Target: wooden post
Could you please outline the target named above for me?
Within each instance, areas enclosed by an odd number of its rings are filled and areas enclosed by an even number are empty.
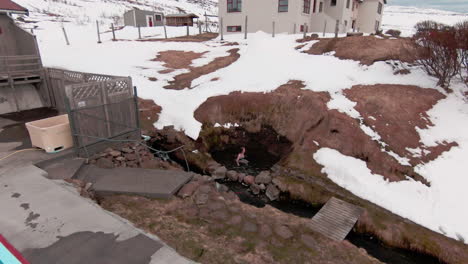
[[[65,39],[67,45],[70,45],[68,37],[66,31],[64,27],[62,27],[62,29]]]
[[[223,35],[223,18],[220,18],[220,29],[221,41],[223,41],[224,40]]]
[[[187,24],[186,28],[186,32],[187,36],[191,35],[189,33],[189,25]]]
[[[97,41],[98,44],[103,43],[101,41],[100,34],[99,23],[96,19],[97,34],[98,38],[98,43]]]
[[[339,37],[338,36],[339,28],[339,20],[336,20],[335,31],[335,38]]]
[[[294,23],[293,30],[293,34],[296,34],[296,23]]]
[[[143,38],[141,36],[141,27],[142,26],[138,25],[138,39],[139,39]]]
[[[248,29],[248,16],[245,17],[245,22],[244,35],[244,39],[247,39]]]
[[[272,36],[274,39],[275,35],[275,21],[273,21],[272,24]]]
[[[199,31],[200,36],[202,34],[202,30],[201,23],[199,19],[197,19]]]
[[[208,17],[206,13],[206,10],[204,16],[205,14],[205,32],[208,32]]]
[[[323,37],[325,37],[327,24],[327,20],[325,20],[323,33]]]
[[[163,23],[164,31],[165,39],[169,38],[167,36],[166,23],[166,19],[164,15],[163,17]]]
[[[113,39],[111,40],[116,41],[115,32],[114,24],[112,23],[111,22],[111,26],[113,37]]]
[[[307,38],[306,37],[306,23],[304,23],[303,28],[303,39]]]

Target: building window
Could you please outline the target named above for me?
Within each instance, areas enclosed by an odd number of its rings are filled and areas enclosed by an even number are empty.
[[[319,13],[322,13],[323,11],[323,2],[320,2],[319,7]]]
[[[337,4],[337,0],[331,0],[331,6],[336,6]]]
[[[316,13],[316,1],[318,0],[314,0],[313,5],[313,13]]]
[[[303,0],[303,13],[310,14],[310,6],[311,0]]]
[[[160,15],[155,15],[155,20],[158,21],[162,21],[162,16]]]
[[[347,0],[346,4],[346,8],[349,9],[350,7],[350,0]]]
[[[378,8],[377,12],[378,14],[382,14],[382,12],[383,6],[381,2],[378,3]]]
[[[278,0],[278,12],[288,12],[288,1],[290,0]]]
[[[242,0],[227,0],[227,12],[241,12],[242,10]]]
[[[242,27],[240,26],[227,26],[227,32],[240,32],[242,31]]]

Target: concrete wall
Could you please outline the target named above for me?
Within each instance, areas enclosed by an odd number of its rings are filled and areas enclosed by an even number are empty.
[[[147,27],[148,25],[147,20],[147,16],[152,16],[153,22],[153,26],[163,26],[164,21],[164,17],[163,13],[134,9],[124,13],[124,24],[127,26],[135,26],[135,27],[139,25],[142,27]],[[156,21],[156,17],[157,15],[161,16],[161,20],[160,21]]]
[[[359,5],[359,15],[357,21],[357,25],[360,31],[367,33],[373,33],[377,30],[375,29],[376,21],[380,21],[379,22],[381,28],[382,15],[377,13],[378,7],[378,2],[382,3],[383,7],[382,9],[382,13],[384,8],[383,0],[367,0]]]
[[[0,14],[0,27],[1,31],[0,36],[0,56],[23,55],[39,55],[39,52],[37,48],[36,41],[35,37],[31,34],[18,27],[11,18],[4,14]]]

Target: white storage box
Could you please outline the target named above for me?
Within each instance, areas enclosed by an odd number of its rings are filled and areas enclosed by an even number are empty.
[[[48,153],[54,153],[62,150],[67,149],[73,146],[73,142],[68,116],[67,114],[58,116],[34,121],[26,123],[26,127],[29,133],[31,141],[33,146],[38,147],[44,149]]]

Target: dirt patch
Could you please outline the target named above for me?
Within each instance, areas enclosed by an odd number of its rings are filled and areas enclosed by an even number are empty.
[[[153,77],[148,77],[149,82],[150,81],[153,81],[154,82],[158,80],[157,78]]]
[[[103,199],[101,205],[106,209],[128,219],[144,230],[156,234],[165,242],[176,249],[178,253],[200,263],[351,263],[380,263],[365,252],[346,241],[338,242],[332,241],[308,229],[308,219],[284,213],[272,207],[257,208],[240,202],[235,194],[231,192],[217,191],[215,182],[206,181],[201,177],[190,183],[192,189],[185,199],[175,198],[169,201],[152,200],[140,197],[122,196],[107,197]]]
[[[189,67],[190,72],[181,74],[174,77],[174,80],[169,82],[169,84],[163,88],[170,89],[181,90],[187,88],[192,88],[191,84],[193,80],[199,77],[210,73],[222,68],[229,66],[240,58],[240,54],[238,53],[239,49],[235,48],[228,51],[229,55],[227,56],[215,58],[213,61],[203,66],[197,67]]]
[[[172,69],[185,69],[189,68],[193,60],[203,57],[202,56],[208,52],[199,53],[190,51],[182,51],[171,50],[159,52],[156,58],[151,61],[159,61],[164,62],[164,67]]]
[[[341,59],[349,59],[358,61],[362,64],[366,65],[370,65],[377,61],[398,60],[405,62],[412,63],[416,60],[414,54],[418,54],[417,49],[410,39],[405,38],[395,39],[382,39],[371,36],[354,36],[354,37],[322,39],[311,47],[306,53],[315,55],[319,55],[333,51],[335,51],[335,56]]]
[[[351,100],[357,103],[355,108],[361,115],[364,119],[365,124],[373,128],[390,147],[392,151],[403,157],[410,159],[410,163],[414,166],[422,162],[427,162],[437,157],[443,152],[458,144],[453,142],[449,143],[442,143],[435,147],[426,147],[421,144],[419,134],[416,128],[425,129],[434,124],[429,121],[427,113],[437,102],[446,96],[433,89],[426,89],[415,86],[401,85],[379,85],[365,86],[359,85],[344,91],[344,94]],[[407,148],[412,149],[420,148],[419,157],[414,157],[413,153],[409,152]]]
[[[326,147],[338,150],[345,155],[354,157],[365,161],[370,170],[392,181],[405,180],[407,175],[423,183],[427,184],[426,180],[415,172],[411,166],[404,166],[387,153],[381,150],[381,145],[372,139],[361,130],[359,120],[354,119],[347,115],[336,110],[329,110],[326,104],[330,99],[328,93],[300,89],[305,86],[300,81],[292,81],[269,93],[247,93],[235,92],[228,95],[210,98],[197,109],[194,115],[196,119],[204,124],[201,136],[206,145],[212,142],[223,142],[221,137],[226,136],[222,128],[214,128],[213,124],[237,123],[248,132],[253,133],[259,132],[262,126],[270,126],[278,135],[283,136],[293,143],[292,152],[282,160],[281,164],[288,167],[301,169],[313,175],[323,175],[321,171],[322,167],[314,160],[311,154],[316,152],[319,148]]]
[[[162,109],[159,105],[155,104],[153,100],[149,99],[144,99],[138,98],[140,121],[140,125],[143,130],[150,130],[154,129],[154,125],[153,124],[158,121],[159,115]]]
[[[216,33],[205,33],[201,34],[188,36],[184,36],[172,38],[165,39],[157,38],[143,39],[137,41],[145,42],[152,41],[173,42],[203,42],[211,40],[216,38],[219,35]]]

